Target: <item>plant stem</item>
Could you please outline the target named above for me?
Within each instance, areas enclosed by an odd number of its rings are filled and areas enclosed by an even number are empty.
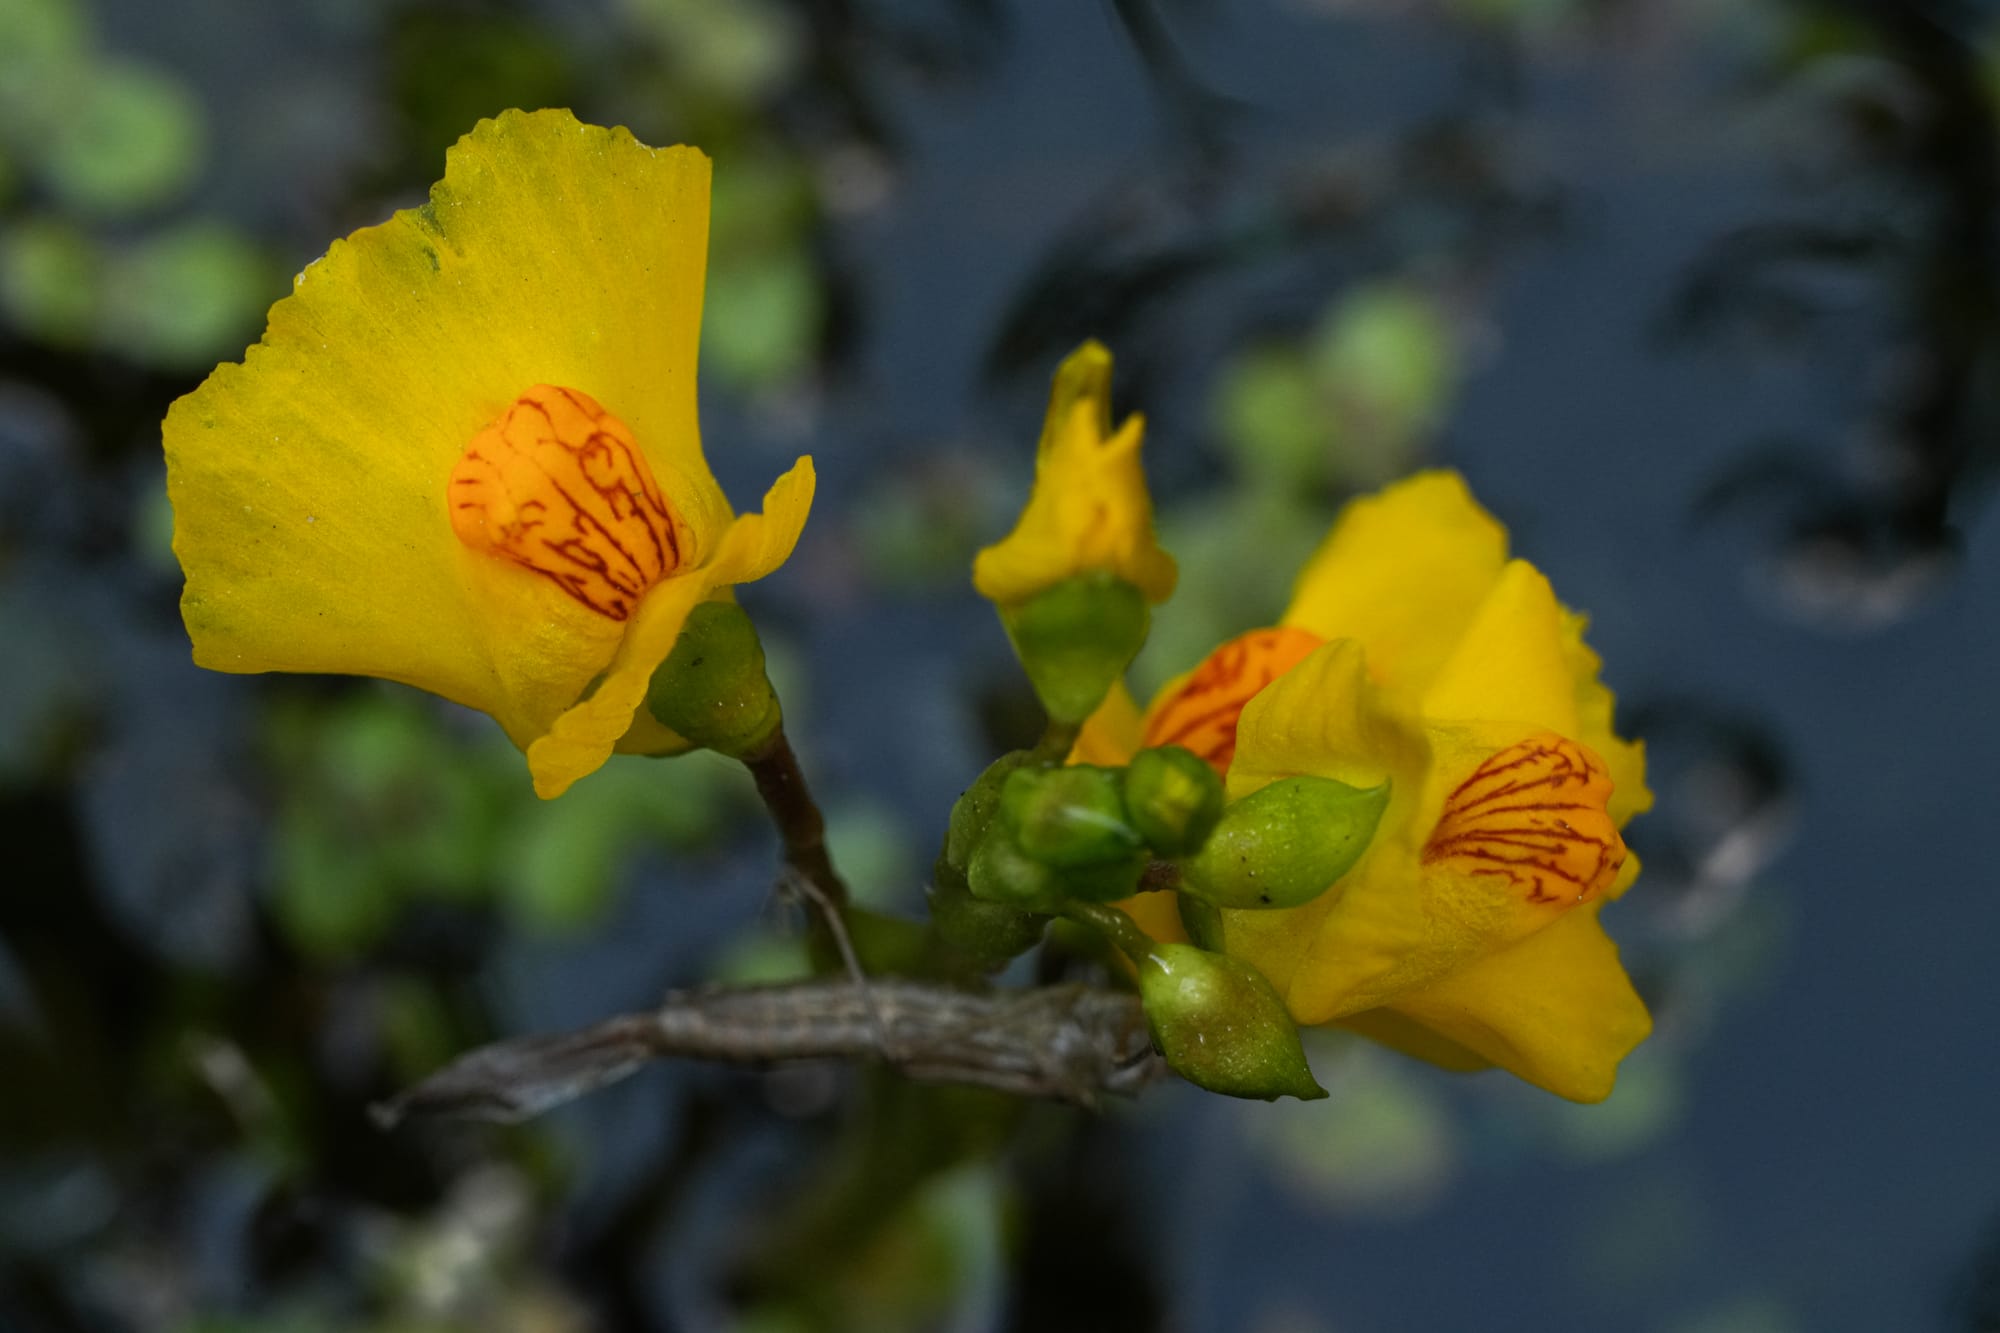
[[[827,906],[837,911],[849,901],[849,890],[833,866],[825,844],[825,819],[810,791],[796,755],[782,727],[763,752],[743,760],[780,835],[786,864],[817,891]]]
[[[1061,723],[1051,719],[1046,725],[1043,735],[1031,752],[1034,760],[1041,763],[1060,764],[1065,761],[1074,747],[1081,730],[1080,724]]]
[[[1059,911],[1066,918],[1094,929],[1104,936],[1135,964],[1142,963],[1154,950],[1154,941],[1122,910],[1108,905],[1071,899]]]
[[[621,1079],[652,1060],[674,1057],[758,1065],[801,1059],[875,1060],[919,1081],[952,1083],[1089,1106],[1106,1094],[1131,1096],[1167,1072],[1152,1046],[1138,998],[1128,993],[1064,985],[977,995],[935,983],[820,979],[776,986],[720,988],[671,994],[655,1011],[623,1015],[577,1031],[503,1041],[468,1053],[374,1112],[384,1127],[410,1116],[450,1116],[516,1123]]]

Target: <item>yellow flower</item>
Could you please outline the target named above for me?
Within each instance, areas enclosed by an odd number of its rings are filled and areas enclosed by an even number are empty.
[[[414,685],[491,714],[525,752],[538,794],[553,798],[617,750],[669,754],[689,747],[640,706],[692,607],[775,570],[792,551],[814,494],[812,461],[805,457],[766,494],[764,514],[735,517],[703,458],[696,414],[695,374],[709,208],[709,160],[694,148],[649,149],[624,130],[581,125],[567,111],[509,112],[480,124],[454,148],[427,204],[334,244],[272,309],[263,341],[171,407],[164,429],[177,552],[187,579],[181,607],[199,665],[230,672],[297,671],[372,675]]]
[[[1138,587],[1150,603],[1161,603],[1171,595],[1178,574],[1173,560],[1155,541],[1150,498],[1139,459],[1144,420],[1135,413],[1113,432],[1110,411],[1111,354],[1094,339],[1077,348],[1058,368],[1037,453],[1036,474],[1029,500],[1012,534],[978,553],[973,582],[981,594],[1002,607],[1023,603],[1040,592],[1075,575],[1106,570]]]
[[[1592,1102],[1610,1094],[1619,1060],[1650,1032],[1650,1020],[1597,917],[1637,874],[1618,829],[1650,805],[1641,747],[1612,732],[1612,696],[1598,679],[1599,659],[1583,642],[1584,619],[1559,605],[1546,579],[1527,562],[1507,559],[1505,532],[1452,473],[1426,473],[1351,505],[1302,574],[1281,625],[1239,637],[1164,690],[1142,720],[1144,744],[1185,744],[1224,771],[1232,800],[1285,776],[1313,773],[1368,787],[1388,778],[1392,797],[1369,851],[1326,895],[1294,910],[1224,912],[1224,947],[1265,972],[1301,1024],[1339,1023],[1451,1068],[1502,1067],[1563,1097]],[[1148,895],[1133,905],[1156,935],[1178,935],[1168,895]],[[1117,744],[1103,727],[1088,741],[1100,752]]]

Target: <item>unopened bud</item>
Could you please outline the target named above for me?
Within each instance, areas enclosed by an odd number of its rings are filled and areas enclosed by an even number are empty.
[[[1369,845],[1388,801],[1388,784],[1362,790],[1327,778],[1302,776],[1279,780],[1228,806],[1216,828],[1198,853],[1181,861],[1182,890],[1218,907],[1255,909],[1295,907],[1320,896],[1356,862]]]
[[[968,887],[973,895],[984,901],[1036,913],[1054,912],[1068,895],[1055,868],[1030,857],[1023,852],[1002,822],[995,820],[974,850],[967,868]]]
[[[1031,752],[1020,750],[1004,755],[992,763],[960,796],[950,812],[944,854],[945,862],[956,871],[964,873],[976,848],[997,814],[1003,785],[1010,774],[1031,761]]]
[[[1124,860],[1140,849],[1143,840],[1127,821],[1117,771],[1079,764],[1066,767],[1019,768],[1006,777],[1000,796],[1000,818],[1025,854],[1052,866],[1071,868]]]
[[[948,866],[940,865],[928,895],[931,923],[942,940],[987,970],[997,969],[1040,942],[1050,918],[1006,904],[982,900],[971,893],[964,879]]]
[[[1017,604],[1002,609],[1002,618],[1017,654],[1051,720],[1078,726],[1096,709],[1146,641],[1151,616],[1144,594],[1137,586],[1109,572],[1099,571],[1070,577]]]
[[[729,601],[709,601],[696,606],[689,615],[671,653],[652,676],[646,706],[659,722],[694,744],[737,758],[756,755],[770,743],[782,723],[781,708],[765,672],[765,658],[755,627],[739,606]]]
[[[1184,747],[1172,746],[1142,750],[1134,756],[1125,772],[1123,787],[1127,817],[1148,846],[1164,857],[1186,856],[1200,847],[1214,829],[1224,807],[1222,779],[1209,764]]]
[[[1295,1026],[1279,996],[1261,973],[1248,962],[1183,944],[1160,944],[1138,967],[1139,989],[1153,1039],[1172,1069],[1192,1083],[1223,1095],[1270,1100],[1286,1095],[1310,1101],[1327,1095],[1312,1076]]]

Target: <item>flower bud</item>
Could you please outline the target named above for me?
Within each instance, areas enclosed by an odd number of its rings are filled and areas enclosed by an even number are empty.
[[[1175,1072],[1206,1090],[1232,1096],[1272,1100],[1284,1094],[1310,1101],[1327,1095],[1312,1076],[1296,1029],[1280,997],[1260,972],[1244,961],[1183,944],[1160,944],[1138,967],[1139,989],[1153,1039]]]
[[[1050,718],[1061,724],[1080,725],[1094,711],[1146,641],[1151,617],[1145,596],[1136,585],[1102,570],[1068,577],[1018,604],[1002,608],[1002,619],[1019,658]]]
[[[1222,813],[1224,801],[1222,780],[1212,767],[1185,747],[1171,746],[1143,750],[1134,756],[1124,774],[1123,792],[1127,817],[1148,846],[1161,856],[1185,856],[1197,850],[1212,832]]]
[[[671,653],[653,675],[646,705],[658,721],[692,743],[739,759],[756,755],[769,744],[783,722],[780,705],[765,672],[765,658],[755,627],[739,606],[730,601],[707,601],[693,608]]]
[[[1068,895],[1056,868],[1025,855],[1002,822],[995,821],[975,848],[966,870],[970,892],[981,900],[1030,912],[1053,912]]]
[[[1180,862],[1183,891],[1223,908],[1287,908],[1307,903],[1328,889],[1366,850],[1388,801],[1388,783],[1364,790],[1321,777],[1300,776],[1277,781],[1228,806],[1217,826],[1200,851]]]
[[[941,863],[929,892],[930,918],[939,938],[987,970],[995,970],[1039,943],[1050,918],[1001,903],[982,900],[971,893],[962,875]]]
[[[1142,847],[1140,835],[1126,822],[1118,772],[1080,764],[1076,766],[1019,768],[1007,776],[1000,792],[999,818],[1025,854],[1046,864],[1064,869],[1125,860]]]
[[[943,861],[954,870],[964,873],[976,848],[991,824],[998,810],[1001,790],[1008,776],[1031,761],[1031,753],[1022,749],[1002,756],[996,760],[959,796],[950,813]]]

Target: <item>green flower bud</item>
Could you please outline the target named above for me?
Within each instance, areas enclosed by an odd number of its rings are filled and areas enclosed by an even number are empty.
[[[1327,1096],[1311,1074],[1296,1028],[1279,996],[1260,972],[1247,962],[1184,944],[1160,944],[1138,967],[1139,989],[1153,1039],[1177,1074],[1208,1090],[1230,1096],[1271,1100],[1285,1094],[1308,1101]]]
[[[1143,845],[1139,834],[1126,821],[1118,771],[1080,765],[1064,767],[1029,767],[1017,769],[1006,778],[1000,792],[999,817],[1026,855],[1050,865],[1066,869],[1127,859]]]
[[[646,705],[658,721],[695,744],[739,759],[760,753],[778,732],[782,719],[780,704],[766,676],[764,654],[754,625],[740,607],[726,600],[700,603],[690,614],[673,649],[652,678]]]
[[[1031,761],[1031,752],[1020,750],[1004,755],[992,763],[959,797],[950,814],[944,852],[944,863],[962,874],[966,869],[974,852],[998,811],[1002,787],[1009,775]]]
[[[1071,577],[1016,605],[1001,609],[1002,619],[1019,658],[1050,718],[1065,725],[1079,725],[1094,711],[1146,641],[1151,615],[1144,595],[1138,587],[1112,574],[1100,571]]]
[[[995,970],[1040,943],[1050,918],[1001,903],[985,901],[973,895],[962,876],[948,866],[940,865],[928,895],[932,926],[943,941],[976,962],[983,970]]]
[[[1024,854],[1002,822],[995,821],[973,851],[967,870],[968,889],[979,899],[1029,912],[1053,912],[1069,895],[1056,869]]]
[[[1285,908],[1307,903],[1324,892],[1361,857],[1372,838],[1388,800],[1388,783],[1364,790],[1321,777],[1302,776],[1279,780],[1230,805],[1200,851],[1180,862],[1183,891],[1224,908]]]
[[[1124,775],[1124,797],[1127,816],[1138,833],[1157,854],[1169,857],[1186,856],[1200,847],[1216,826],[1225,804],[1222,780],[1209,764],[1181,746],[1144,749],[1134,756]]]

